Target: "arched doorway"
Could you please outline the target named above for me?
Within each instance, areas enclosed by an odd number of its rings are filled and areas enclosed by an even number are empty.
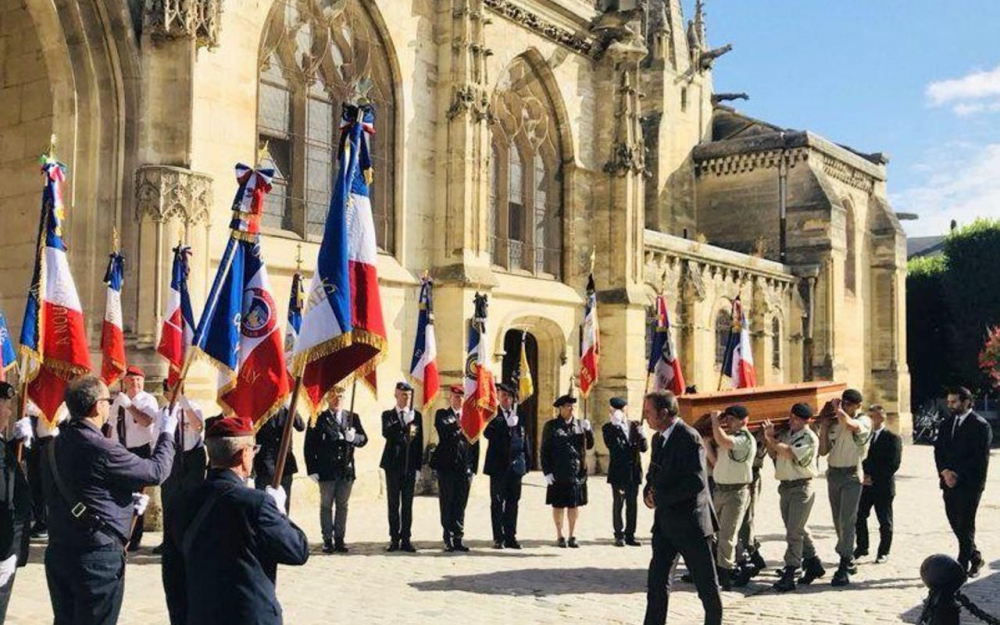
[[[504,334],[504,354],[502,362],[502,381],[512,385],[516,387],[519,373],[522,348],[526,351],[528,364],[533,376],[536,392],[519,406],[518,413],[525,423],[527,438],[532,444],[529,470],[536,470],[538,466],[538,391],[538,376],[539,372],[538,357],[538,343],[536,338],[533,334],[521,330],[511,329]]]

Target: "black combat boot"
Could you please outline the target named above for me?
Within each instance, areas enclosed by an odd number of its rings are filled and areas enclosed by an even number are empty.
[[[817,556],[816,556],[803,560],[803,576],[797,581],[801,584],[809,585],[816,579],[823,577],[826,572],[820,560]]]
[[[840,564],[835,572],[831,581],[831,585],[837,587],[846,586],[850,584],[850,578],[849,573],[850,561],[845,560],[841,560]]]
[[[458,552],[465,553],[470,551],[469,547],[465,546],[462,538],[455,538],[453,542],[453,546],[454,550]]]
[[[795,574],[796,576],[796,567],[787,566],[783,570],[781,577],[773,586],[774,589],[779,592],[785,592],[794,591],[796,588]]]
[[[766,569],[767,564],[765,560],[758,549],[754,549],[750,554],[751,577],[755,577],[762,571]]]

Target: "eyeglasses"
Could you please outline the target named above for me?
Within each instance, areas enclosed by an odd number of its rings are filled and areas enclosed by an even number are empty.
[[[101,397],[103,398],[98,398],[95,400],[95,404],[101,402],[108,402],[109,404],[113,401],[111,397]]]

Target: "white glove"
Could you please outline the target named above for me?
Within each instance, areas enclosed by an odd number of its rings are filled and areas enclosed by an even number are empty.
[[[269,485],[265,487],[265,493],[273,500],[279,511],[282,515],[286,515],[285,508],[285,504],[287,499],[287,495],[283,488],[279,486],[276,490]]]
[[[160,420],[162,433],[167,433],[173,436],[177,429],[179,421],[179,415],[181,411],[180,407],[175,405],[174,411],[172,413],[168,413],[170,407],[164,407],[161,411]]]
[[[404,413],[403,421],[404,425],[408,425],[414,421],[415,413],[411,410],[409,410]]]
[[[317,484],[319,481],[319,476],[319,473],[309,474],[308,477]]]
[[[15,440],[21,441],[25,448],[30,448],[34,437],[30,417],[24,417],[15,422],[13,429],[13,436]]]
[[[132,407],[133,403],[131,399],[126,393],[121,392],[117,395],[116,400],[121,407],[127,410],[128,408]]]
[[[590,422],[586,419],[585,419],[581,421],[581,426],[584,432],[590,432],[592,427]]]
[[[0,563],[0,588],[4,587],[8,584],[16,569],[17,559],[17,555],[15,554]]]
[[[150,499],[149,495],[141,493],[133,493],[133,507],[136,515],[139,516],[143,515],[148,505]]]
[[[345,440],[349,443],[353,443],[356,438],[356,432],[354,428],[349,428],[345,433]]]
[[[550,486],[554,484],[555,480],[554,476],[551,474],[545,474],[544,476],[546,483]]]
[[[518,425],[519,419],[517,413],[511,412],[505,419],[506,423],[508,427],[514,427]]]

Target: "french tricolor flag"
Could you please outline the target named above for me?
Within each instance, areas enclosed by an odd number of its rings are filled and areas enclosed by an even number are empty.
[[[124,257],[117,250],[110,255],[109,264],[103,281],[107,284],[105,317],[103,322],[101,343],[102,353],[102,366],[101,377],[105,384],[110,387],[123,376],[126,370],[126,361],[123,328],[121,300],[121,294],[123,282]]]
[[[464,389],[465,395],[461,418],[461,426],[466,437],[471,443],[478,440],[489,421],[496,414],[498,401],[494,377],[489,368],[489,359],[486,328],[487,312],[487,296],[477,292],[474,297],[474,310],[473,317],[470,321],[466,356]]]
[[[741,303],[741,299],[738,295],[733,302],[732,313],[732,325],[723,363],[722,374],[730,376],[733,388],[747,388],[757,386],[756,377],[749,331],[749,324]]]
[[[91,370],[91,362],[82,307],[69,266],[63,235],[63,223],[65,212],[60,184],[65,181],[65,166],[46,154],[41,161],[44,181],[36,258],[21,333],[22,373],[28,381],[28,399],[34,402],[48,425],[52,425],[69,381]]]
[[[685,391],[685,384],[680,364],[671,335],[669,315],[665,299],[662,294],[657,296],[655,304],[656,310],[656,318],[654,322],[654,331],[648,368],[648,372],[652,377],[650,390],[655,391],[668,390],[679,396]]]
[[[10,336],[6,316],[0,311],[0,381],[7,381],[8,371],[16,366],[16,351]]]
[[[169,364],[168,387],[173,389],[180,377],[187,351],[192,343],[195,325],[187,283],[189,268],[188,260],[191,254],[191,247],[180,244],[173,249],[173,258],[169,296],[157,351]]]
[[[415,341],[410,370],[410,375],[413,380],[421,384],[423,391],[423,405],[425,409],[433,402],[439,392],[440,382],[436,360],[437,354],[433,312],[433,282],[426,277],[422,279],[419,301],[419,309]]]

